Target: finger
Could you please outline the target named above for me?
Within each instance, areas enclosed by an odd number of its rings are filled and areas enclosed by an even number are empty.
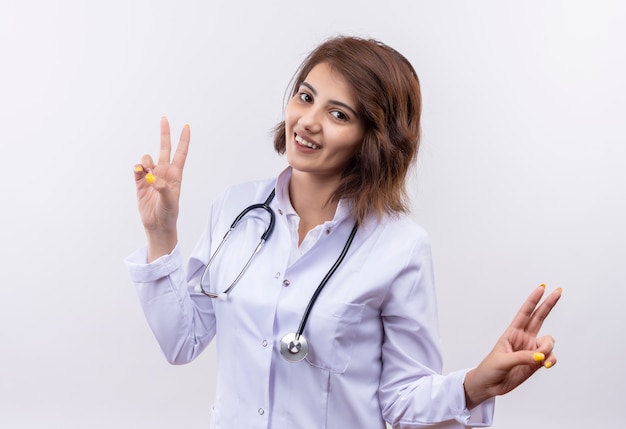
[[[164,115],[161,119],[160,128],[160,148],[158,162],[160,163],[169,164],[170,160],[171,148],[171,143],[170,128],[168,119]]]
[[[547,354],[551,353],[555,345],[555,340],[553,336],[551,335],[545,335],[536,339],[537,349],[537,350],[541,351],[547,355]]]
[[[533,352],[533,358],[534,360],[547,368],[550,368],[556,364],[556,357],[553,352],[554,348],[555,341],[553,335],[545,335],[542,337],[537,339],[537,348]]]
[[[527,327],[527,332],[531,334],[536,336],[542,327],[543,323],[557,303],[560,298],[562,293],[562,289],[558,288],[549,295],[544,301],[533,313]]]
[[[176,151],[175,150],[174,156],[172,161],[172,165],[182,170],[184,166],[188,152],[189,145],[190,139],[190,127],[187,123],[183,128]]]
[[[152,171],[145,168],[142,165],[138,164],[134,168],[134,172],[136,184],[139,186],[139,184],[143,183],[143,178],[149,184],[154,184],[156,180],[156,176],[152,172]]]
[[[143,156],[141,160],[141,164],[146,171],[150,171],[154,169],[155,168],[155,164],[151,156],[147,154]]]
[[[502,367],[505,371],[509,371],[518,366],[527,366],[531,371],[535,371],[541,367],[546,357],[543,353],[536,351],[524,350],[505,354],[500,360]]]
[[[553,353],[555,343],[555,339],[551,335],[547,335],[537,339],[537,348],[535,352],[543,354],[544,358],[542,362],[545,367],[549,368],[556,363],[556,357]]]
[[[547,356],[543,363],[543,366],[546,368],[550,368],[557,364],[557,359],[555,355],[553,354],[551,354]]]
[[[537,305],[541,299],[545,290],[545,285],[542,284],[535,289],[529,296],[515,316],[510,326],[512,328],[525,330],[534,312]]]
[[[143,155],[141,163],[135,165],[133,168],[135,180],[137,182],[141,181],[146,175],[151,173],[154,164],[151,157],[148,155]]]
[[[147,172],[145,168],[144,168],[142,164],[136,164],[133,169],[135,177],[135,180],[139,180],[144,177]]]
[[[153,173],[154,164],[152,158],[148,155],[143,155],[141,163],[135,165],[133,169],[134,173],[134,177],[137,184],[143,183],[143,179],[150,184],[154,183],[155,177]]]
[[[535,351],[532,356],[534,361],[540,365],[546,368],[550,368],[556,364],[557,360],[556,356],[552,353],[547,354],[539,351]]]

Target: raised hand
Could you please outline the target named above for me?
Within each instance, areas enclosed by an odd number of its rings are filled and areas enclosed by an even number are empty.
[[[173,157],[171,157],[171,142],[169,121],[163,116],[160,126],[160,149],[157,165],[150,155],[144,155],[140,164],[135,165],[134,172],[140,217],[145,229],[148,241],[148,262],[153,260],[172,251],[178,241],[176,224],[179,210],[179,200],[183,170],[188,151],[190,136],[190,129],[188,125],[184,127],[181,133],[179,142]]]
[[[534,290],[520,309],[493,349],[477,367],[467,373],[464,384],[467,402],[469,408],[491,397],[507,393],[517,387],[542,367],[549,368],[555,364],[557,359],[553,352],[555,340],[551,335],[537,337],[544,321],[558,301],[561,295],[561,289],[556,289],[538,306],[545,291],[545,284]]]

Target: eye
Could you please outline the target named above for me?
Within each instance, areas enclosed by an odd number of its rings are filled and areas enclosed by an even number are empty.
[[[346,121],[349,119],[347,115],[341,111],[338,110],[334,110],[330,112],[332,116],[336,119],[340,121]]]
[[[304,103],[309,103],[313,102],[313,98],[309,93],[305,92],[300,92],[298,95],[298,96],[300,100],[306,102]]]

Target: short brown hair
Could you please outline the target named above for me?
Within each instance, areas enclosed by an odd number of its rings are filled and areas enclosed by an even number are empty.
[[[357,101],[356,110],[364,125],[365,133],[363,142],[352,161],[345,170],[340,183],[333,196],[334,200],[345,199],[353,200],[355,217],[360,223],[370,212],[380,217],[385,213],[409,212],[405,180],[409,168],[417,155],[420,139],[421,94],[418,77],[409,61],[394,49],[376,40],[347,36],[341,36],[327,40],[311,52],[298,69],[292,83],[291,96],[295,96],[299,88],[313,67],[322,62],[328,63],[332,69],[340,73],[352,87]],[[284,154],[286,147],[284,120],[275,127],[274,146],[277,153]]]

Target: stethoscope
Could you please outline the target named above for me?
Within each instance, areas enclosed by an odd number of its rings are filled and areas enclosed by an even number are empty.
[[[232,291],[272,233],[275,222],[275,214],[269,206],[275,195],[275,188],[263,203],[254,204],[245,208],[234,220],[205,267],[198,286],[196,290],[211,298],[216,298],[224,301],[228,299],[228,294]],[[270,220],[263,233],[258,244],[242,269],[232,283],[222,293],[213,293],[205,290],[203,286],[205,277],[212,263],[233,231],[244,217],[251,211],[261,209],[269,214]],[[338,258],[324,277],[312,295],[304,312],[300,323],[296,332],[287,334],[280,340],[280,353],[288,362],[299,362],[307,356],[309,348],[308,342],[303,334],[307,320],[316,301],[322,290],[344,259],[351,245],[359,225],[356,222]]]

